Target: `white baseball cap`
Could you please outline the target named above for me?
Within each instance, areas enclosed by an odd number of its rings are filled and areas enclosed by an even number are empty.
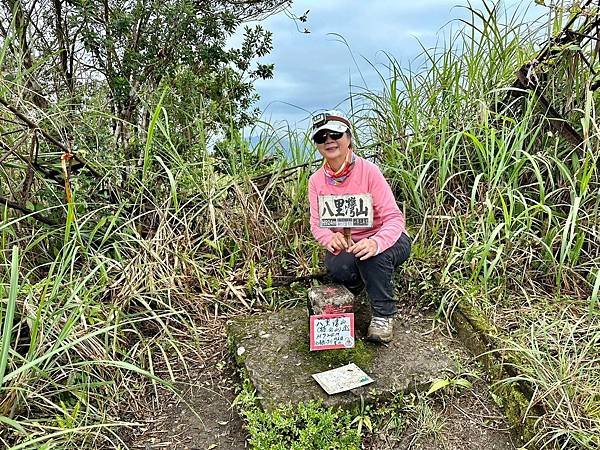
[[[345,132],[351,128],[351,124],[344,114],[337,110],[329,110],[317,114],[312,117],[312,127],[311,138],[314,138],[315,135],[322,130],[327,130],[339,132]]]

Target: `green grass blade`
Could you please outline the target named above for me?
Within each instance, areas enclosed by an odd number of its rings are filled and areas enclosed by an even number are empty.
[[[0,306],[0,322],[3,318],[2,336],[2,340],[0,348],[0,390],[4,382],[4,376],[7,368],[9,352],[12,339],[12,332],[14,316],[16,308],[16,302],[18,290],[19,262],[19,250],[18,246],[13,246],[12,252],[11,271],[9,294],[5,313],[2,319],[2,309]]]

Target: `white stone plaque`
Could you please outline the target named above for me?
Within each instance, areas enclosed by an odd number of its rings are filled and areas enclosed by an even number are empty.
[[[345,366],[312,375],[312,376],[329,395],[347,391],[373,382],[374,380],[353,363],[352,363]]]

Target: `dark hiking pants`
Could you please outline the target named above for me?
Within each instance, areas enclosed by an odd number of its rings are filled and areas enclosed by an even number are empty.
[[[406,234],[402,234],[400,238],[389,248],[379,254],[362,261],[353,254],[343,251],[336,256],[326,251],[325,262],[329,277],[333,282],[342,284],[355,294],[365,287],[372,307],[373,316],[385,317],[394,315],[397,310],[394,297],[392,278],[395,269],[410,257],[411,243],[410,239]]]

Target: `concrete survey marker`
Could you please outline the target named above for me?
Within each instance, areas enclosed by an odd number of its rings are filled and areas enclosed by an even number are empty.
[[[353,311],[354,301],[354,295],[348,289],[341,285],[332,284],[328,285],[322,285],[309,289],[308,294],[308,309],[311,314],[319,315],[322,314],[348,313]]]
[[[425,318],[399,316],[396,321],[394,341],[386,346],[364,341],[365,330],[368,323],[367,316],[360,313],[360,306],[355,308],[357,320],[364,323],[357,323],[357,339],[355,348],[313,352],[309,351],[309,320],[306,308],[289,309],[267,314],[234,320],[228,325],[228,334],[231,350],[238,363],[246,372],[257,391],[265,410],[272,410],[285,403],[295,404],[313,399],[323,399],[325,406],[349,406],[360,403],[361,394],[368,402],[390,399],[397,392],[427,389],[433,379],[447,377],[457,369],[452,357],[453,353],[464,353],[459,344],[431,331],[431,321]],[[335,395],[328,396],[311,376],[313,374],[341,366],[353,362],[375,380],[372,384]]]

